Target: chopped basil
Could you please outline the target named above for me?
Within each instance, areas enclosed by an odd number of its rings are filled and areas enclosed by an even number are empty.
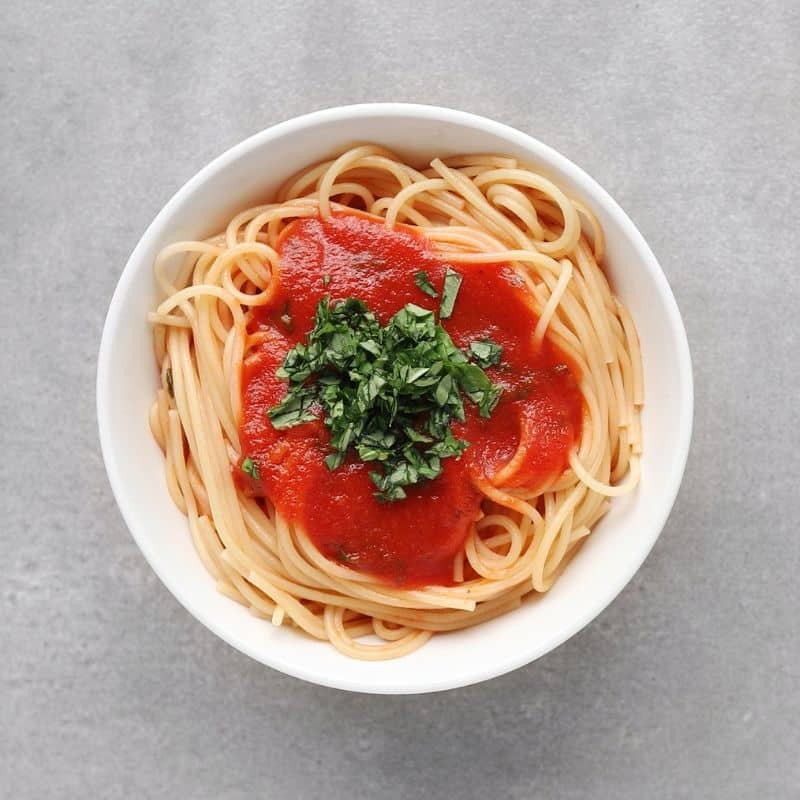
[[[311,391],[301,388],[300,390],[289,394],[281,404],[267,411],[273,426],[277,429],[284,429],[292,427],[303,422],[315,420],[316,416],[309,409],[314,398]]]
[[[502,347],[494,342],[490,338],[479,342],[472,342],[469,348],[471,357],[480,367],[486,367],[496,365],[500,362],[502,355]]]
[[[462,282],[462,275],[448,267],[445,275],[440,308],[440,319],[448,319],[452,314],[457,296]]]
[[[331,452],[324,460],[329,470],[337,470],[351,452],[363,462],[374,462],[377,468],[370,473],[378,499],[388,502],[406,497],[405,487],[438,477],[442,470],[442,458],[459,457],[469,444],[453,435],[451,423],[465,420],[463,394],[478,407],[480,415],[489,417],[502,392],[452,341],[445,329],[435,321],[434,312],[408,303],[383,327],[363,301],[350,297],[333,305],[327,296],[317,306],[314,325],[305,342],[297,344],[287,355],[275,374],[290,384],[285,399],[267,412],[275,428],[284,429],[321,416],[330,433]],[[451,312],[462,277],[451,270],[444,283]],[[500,349],[479,348],[476,356],[499,357]]]
[[[431,283],[427,272],[423,270],[415,273],[414,280],[417,287],[426,294],[433,298],[439,297],[437,292]]]
[[[167,389],[170,397],[174,398],[174,386],[172,369],[167,367],[166,374],[166,379]]]
[[[331,277],[329,274],[325,274],[322,276],[322,280],[323,286],[327,287],[330,283],[331,281]]]
[[[458,378],[460,386],[472,402],[479,407],[480,416],[488,418],[499,400],[501,390],[499,386],[494,385],[479,366],[472,364],[464,364],[459,366],[459,373]]]
[[[259,480],[260,476],[260,471],[257,463],[250,457],[245,457],[242,461],[241,468],[243,472],[255,480]]]

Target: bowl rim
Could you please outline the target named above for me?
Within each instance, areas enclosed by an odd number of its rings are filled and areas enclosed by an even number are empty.
[[[629,583],[651,551],[670,515],[682,481],[690,447],[694,410],[694,392],[691,357],[685,328],[669,282],[642,234],[624,210],[598,182],[567,157],[532,136],[503,123],[475,114],[440,106],[393,102],[389,103],[364,103],[331,107],[304,114],[270,126],[235,144],[199,170],[175,192],[144,231],[129,257],[117,283],[103,325],[96,372],[96,411],[102,456],[113,496],[128,529],[147,562],[167,589],[192,616],[228,644],[262,664],[314,684],[356,692],[387,694],[425,693],[462,687],[503,675],[533,661],[561,645],[599,615]],[[239,159],[275,139],[320,124],[367,116],[413,117],[448,123],[492,133],[540,157],[555,171],[565,174],[575,183],[588,188],[615,219],[640,256],[664,301],[669,327],[677,347],[681,415],[672,468],[664,482],[659,513],[653,516],[649,535],[629,561],[623,577],[598,595],[581,616],[566,621],[550,639],[529,644],[521,643],[516,658],[501,662],[480,663],[453,676],[427,680],[424,685],[410,680],[407,685],[387,685],[329,675],[281,655],[280,651],[259,652],[236,634],[216,622],[211,615],[194,603],[180,584],[159,568],[155,550],[135,527],[113,442],[114,436],[106,409],[115,330],[119,327],[124,299],[137,273],[137,264],[152,239],[158,236],[176,208],[208,179]]]

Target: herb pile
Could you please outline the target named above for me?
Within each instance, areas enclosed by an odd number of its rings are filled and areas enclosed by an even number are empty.
[[[503,350],[492,341],[472,342],[466,354],[457,348],[444,328],[436,322],[434,312],[410,303],[395,314],[385,327],[380,325],[365,303],[352,297],[333,306],[327,296],[317,304],[314,325],[306,340],[289,351],[276,375],[290,384],[286,398],[267,412],[274,427],[282,430],[316,418],[319,407],[324,413],[324,423],[330,430],[332,451],[324,461],[331,471],[341,466],[351,447],[363,462],[374,462],[382,468],[369,473],[379,499],[388,502],[406,498],[404,487],[437,477],[442,471],[442,459],[461,455],[469,443],[452,435],[451,422],[465,420],[463,394],[478,407],[480,415],[488,418],[500,398],[501,388],[490,381],[483,368],[500,362]],[[444,280],[439,318],[451,316],[462,276],[449,268]],[[424,271],[415,276],[416,285],[429,296],[438,296]]]

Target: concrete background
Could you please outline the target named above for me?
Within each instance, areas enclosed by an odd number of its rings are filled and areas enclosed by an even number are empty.
[[[11,798],[316,798],[789,798],[800,793],[800,707],[798,379],[800,19],[795,2],[496,3],[263,2],[259,3],[14,3],[2,2],[2,269],[0,275],[2,614],[0,625],[0,796]],[[580,163],[630,211],[667,272],[686,322],[695,364],[697,403],[694,441],[685,482],[670,522],[643,570],[601,619],[545,659],[487,684],[433,696],[373,698],[313,687],[264,668],[227,647],[181,609],[152,574],[126,531],[110,494],[98,449],[94,408],[95,359],[105,310],[128,254],[155,213],[188,177],[225,148],[272,123],[319,107],[368,100],[407,100],[447,105],[488,115],[530,132]]]

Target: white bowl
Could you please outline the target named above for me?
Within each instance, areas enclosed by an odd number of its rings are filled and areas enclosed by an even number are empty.
[[[197,619],[231,645],[268,666],[312,682],[348,690],[379,693],[418,693],[462,686],[500,675],[534,660],[559,645],[597,616],[628,583],[651,549],[668,517],[682,478],[691,435],[693,396],[690,356],[684,327],[670,287],[652,252],[628,216],[596,182],[568,159],[524,133],[485,118],[444,108],[402,104],[364,104],[319,111],[274,126],[237,145],[206,166],[175,194],[148,228],[127,263],[113,297],[103,331],[97,375],[97,410],[103,455],[114,495],[135,541],[162,582]],[[644,447],[641,484],[633,494],[613,500],[612,507],[549,593],[498,619],[464,631],[435,637],[418,651],[395,661],[369,662],[348,659],[328,645],[308,639],[287,627],[274,627],[218,593],[193,548],[185,518],[172,503],[165,484],[163,456],[149,433],[148,412],[158,382],[146,313],[156,305],[156,291],[152,271],[154,256],[163,246],[176,240],[204,238],[218,231],[236,211],[268,199],[286,177],[357,142],[379,142],[415,163],[440,155],[474,152],[495,152],[525,159],[595,211],[607,235],[607,267],[614,290],[631,311],[641,337],[646,399],[643,417]]]

